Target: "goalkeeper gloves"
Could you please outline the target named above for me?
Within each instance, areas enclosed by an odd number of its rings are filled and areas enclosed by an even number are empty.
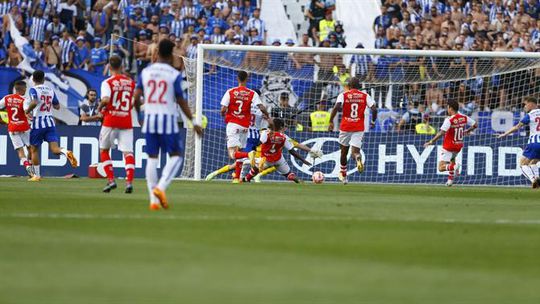
[[[311,150],[309,153],[310,156],[314,159],[322,157],[323,155],[322,151],[318,150]]]

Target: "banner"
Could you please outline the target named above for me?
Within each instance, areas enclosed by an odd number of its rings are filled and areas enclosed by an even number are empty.
[[[437,165],[440,160],[441,146],[430,146],[424,149],[423,144],[432,137],[429,136],[393,133],[380,133],[372,132],[366,134],[364,141],[363,152],[365,163],[365,172],[361,174],[357,173],[354,161],[349,160],[349,181],[356,182],[444,184],[448,176],[438,172]],[[473,135],[466,137],[465,147],[458,157],[458,162],[462,164],[462,175],[457,179],[459,184],[486,185],[525,185],[529,182],[522,177],[519,162],[523,149],[527,141],[527,137],[516,135],[500,140],[491,135]],[[314,166],[310,167],[302,164],[287,153],[284,154],[292,169],[301,179],[310,180],[313,172],[322,171],[328,180],[336,181],[340,167],[339,161],[340,151],[336,133],[330,132],[286,132],[291,138],[312,148],[322,150],[324,155],[321,159],[317,159]],[[226,145],[224,141],[203,142],[203,177],[229,162],[226,153]],[[207,138],[226,138],[225,131],[217,130],[206,130]],[[272,180],[285,180],[280,174],[275,173],[264,178]],[[443,144],[441,139],[438,144]]]
[[[441,146],[422,147],[430,136],[412,135],[403,136],[396,133],[373,133],[366,133],[363,149],[365,164],[365,173],[357,174],[353,160],[349,161],[349,180],[355,182],[400,183],[417,183],[440,184],[446,182],[446,175],[438,173],[437,168],[440,156]],[[516,135],[500,140],[491,135],[474,135],[466,137],[464,148],[457,161],[462,164],[462,173],[458,180],[460,184],[497,185],[525,185],[529,182],[522,177],[519,162],[527,137]],[[99,162],[99,147],[98,143],[99,127],[78,127],[58,126],[57,130],[60,137],[60,145],[73,151],[81,166],[75,169],[71,168],[64,156],[57,157],[48,151],[48,144],[44,143],[41,148],[40,155],[43,176],[61,176],[74,173],[80,176],[88,176],[88,166]],[[336,133],[328,132],[287,132],[291,138],[310,147],[324,151],[324,157],[316,160],[313,167],[303,165],[285,152],[285,156],[293,171],[305,180],[310,180],[313,172],[322,171],[328,180],[337,180],[340,152]],[[206,129],[203,141],[202,170],[202,177],[230,162],[227,155],[225,130]],[[25,173],[13,148],[5,127],[0,129],[0,175],[24,175]],[[144,170],[147,156],[144,152],[145,140],[139,128],[134,128],[135,177],[144,177]],[[112,153],[113,164],[116,176],[125,176],[121,152],[114,149]],[[285,180],[280,174],[274,173],[264,178],[268,180]],[[185,129],[181,129],[182,140],[185,141]],[[162,154],[160,164],[164,164],[166,158]],[[223,137],[222,141],[211,140]],[[220,178],[231,178],[227,174]]]
[[[43,143],[40,150],[41,172],[44,177],[51,176],[62,176],[70,174],[74,174],[84,177],[88,176],[88,168],[91,164],[95,164],[99,163],[99,144],[98,140],[100,127],[79,127],[57,126],[57,133],[60,138],[60,146],[68,149],[72,151],[79,162],[79,168],[71,168],[71,167],[64,156],[55,156],[49,150],[48,143]],[[0,175],[25,175],[26,173],[19,160],[10,140],[6,127],[2,126],[0,129]],[[135,168],[135,177],[140,178],[144,178],[144,170],[146,163],[147,156],[144,151],[146,142],[139,128],[134,128],[134,146]],[[122,153],[116,149],[112,149],[111,156],[115,172],[115,176],[125,177],[124,163]],[[159,167],[163,166],[166,160],[166,156],[161,154]],[[182,142],[185,138],[185,129],[180,129]],[[184,146],[183,141],[180,146]]]

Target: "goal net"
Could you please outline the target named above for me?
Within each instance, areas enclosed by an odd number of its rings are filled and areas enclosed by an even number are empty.
[[[435,145],[424,148],[424,144],[438,131],[446,115],[446,103],[450,100],[459,101],[461,113],[468,115],[478,122],[478,129],[464,139],[465,147],[455,160],[463,166],[456,183],[478,185],[524,185],[529,182],[521,176],[519,160],[528,138],[527,128],[502,140],[494,136],[512,127],[524,115],[522,101],[525,96],[538,96],[540,88],[540,55],[528,53],[376,50],[226,45],[206,45],[198,45],[198,59],[184,58],[185,70],[189,86],[189,104],[207,119],[205,134],[199,147],[189,131],[186,147],[186,163],[181,177],[199,179],[231,162],[228,158],[226,147],[225,123],[220,114],[220,101],[225,91],[237,85],[236,74],[239,69],[250,73],[248,88],[260,90],[262,100],[273,116],[285,118],[288,128],[286,132],[291,138],[310,147],[322,150],[324,157],[314,160],[306,156],[313,166],[302,165],[287,153],[286,158],[294,172],[304,179],[310,179],[313,172],[322,171],[328,180],[337,180],[339,169],[339,147],[336,132],[321,131],[313,128],[314,117],[324,117],[323,111],[331,111],[347,77],[356,76],[361,80],[363,89],[373,97],[379,109],[375,127],[366,131],[362,150],[365,162],[365,172],[359,175],[352,160],[349,164],[349,181],[355,182],[440,184],[446,181],[447,175],[437,171],[442,145],[442,139]],[[264,180],[281,180],[278,172],[264,176]],[[230,179],[232,171],[215,178]],[[366,111],[366,123],[371,120]]]

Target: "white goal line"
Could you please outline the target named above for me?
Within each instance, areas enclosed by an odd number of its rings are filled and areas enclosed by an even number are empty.
[[[325,216],[225,216],[203,215],[179,215],[158,213],[144,215],[140,214],[96,214],[74,213],[7,213],[0,215],[0,218],[7,219],[65,219],[98,220],[162,220],[185,221],[253,221],[284,222],[288,221],[307,222],[368,222],[372,221],[379,222],[413,222],[430,223],[453,224],[510,225],[540,225],[540,219],[462,219],[452,218],[430,219],[414,217],[404,218],[376,217]]]

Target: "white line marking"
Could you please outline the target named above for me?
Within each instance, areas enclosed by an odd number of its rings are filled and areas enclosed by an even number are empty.
[[[220,216],[198,215],[186,215],[160,214],[145,215],[141,214],[89,214],[67,213],[11,213],[7,214],[1,214],[0,218],[10,219],[63,219],[116,220],[167,220],[190,221],[274,221],[325,222],[361,222],[378,221],[382,222],[386,221],[407,222],[441,223],[456,224],[485,224],[508,225],[540,225],[540,219],[472,219],[459,219],[449,218],[443,219],[407,218],[371,217],[329,216]]]

